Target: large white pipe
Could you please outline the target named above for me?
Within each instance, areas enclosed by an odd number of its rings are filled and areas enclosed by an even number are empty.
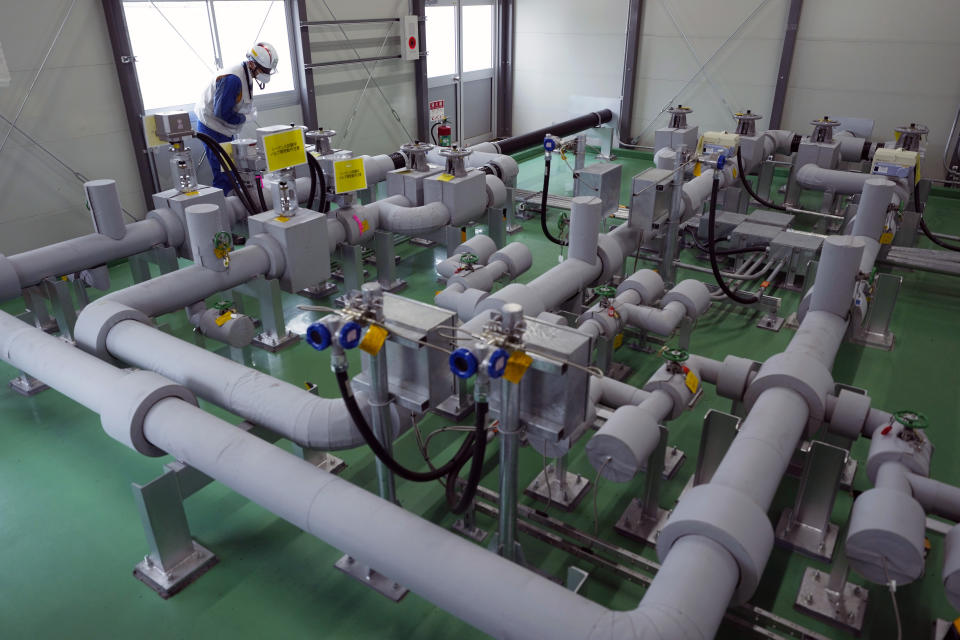
[[[115,325],[107,335],[106,346],[110,355],[133,366],[152,371],[184,385],[200,397],[303,446],[330,451],[357,447],[365,444],[347,411],[342,399],[333,400],[316,396],[302,388],[277,379],[164,333],[155,328],[133,320],[124,320]],[[370,416],[366,393],[358,392],[357,398],[363,412]],[[404,425],[394,409],[394,436],[400,436]]]

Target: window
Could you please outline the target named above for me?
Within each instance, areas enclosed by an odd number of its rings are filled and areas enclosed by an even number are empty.
[[[493,5],[487,5],[466,5],[462,7],[462,20],[464,25],[469,27],[463,30],[463,73],[493,68]],[[429,36],[426,45],[430,46]]]
[[[123,2],[124,15],[133,51],[144,108],[147,112],[195,103],[213,76],[223,69],[243,62],[248,48],[257,41],[268,41],[277,48],[280,61],[277,72],[262,92],[255,84],[254,95],[258,103],[264,103],[263,96],[268,95],[270,105],[293,104],[298,101],[294,81],[295,58],[290,45],[286,6],[284,0],[180,0],[133,0]]]
[[[429,78],[455,74],[457,66],[456,55],[456,27],[455,6],[436,6],[434,7],[426,7],[426,40],[428,52],[427,59],[427,74]]]

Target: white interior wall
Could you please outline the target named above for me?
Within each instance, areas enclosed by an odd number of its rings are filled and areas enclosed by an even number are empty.
[[[577,0],[518,0],[516,4],[516,46],[514,58],[514,92],[513,131],[518,134],[545,126],[608,105],[617,113],[621,92],[627,8],[626,0],[598,0],[588,3]]]

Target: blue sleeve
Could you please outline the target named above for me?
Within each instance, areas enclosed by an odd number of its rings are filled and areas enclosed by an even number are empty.
[[[242,89],[241,80],[233,74],[228,74],[217,78],[214,102],[214,110],[217,116],[229,124],[236,125],[244,123],[246,119],[245,115],[236,112],[235,108],[241,98]]]

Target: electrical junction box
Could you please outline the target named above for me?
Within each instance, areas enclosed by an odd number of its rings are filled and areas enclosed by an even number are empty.
[[[486,210],[487,199],[485,174],[476,169],[470,169],[464,177],[457,177],[447,173],[442,173],[426,178],[423,184],[424,205],[434,202],[441,202],[446,206],[451,215],[450,226],[461,226],[478,219]]]
[[[403,54],[403,59],[407,61],[415,61],[420,59],[419,22],[419,17],[415,15],[408,15],[403,17],[403,37],[401,43]]]
[[[198,186],[196,190],[184,193],[176,189],[172,189],[153,195],[154,208],[158,209],[165,208],[171,209],[178,217],[185,231],[187,229],[185,209],[189,206],[200,204],[212,204],[219,207],[220,222],[219,227],[226,230],[230,230],[230,226],[224,192],[218,188],[202,186]],[[178,256],[197,262],[197,258],[193,255],[189,242],[184,242],[178,250]]]
[[[809,262],[816,259],[823,243],[824,237],[818,235],[790,230],[786,230],[779,233],[770,243],[770,257],[773,262],[784,261],[784,266],[782,270],[787,276],[789,283],[796,274],[804,275],[808,266]]]
[[[575,177],[574,196],[590,196],[599,197],[602,202],[602,211],[604,216],[612,215],[619,209],[622,168],[620,164],[602,162],[588,165],[576,172]]]
[[[746,216],[746,221],[773,226],[781,229],[785,229],[792,224],[795,218],[792,214],[776,211],[758,209]]]
[[[699,133],[699,128],[695,126],[680,129],[670,128],[664,128],[656,130],[655,135],[655,142],[654,146],[656,151],[666,147],[676,150],[679,146],[684,145],[689,152],[695,151],[698,145]]]
[[[167,142],[178,141],[185,137],[191,136],[194,133],[189,114],[184,111],[158,113],[153,115],[156,127],[156,136],[161,140]]]
[[[722,153],[729,159],[733,159],[739,147],[741,137],[737,134],[724,132],[705,132],[699,141],[698,156],[701,152],[705,154]]]
[[[718,211],[715,216],[715,238],[722,240],[731,234],[733,230],[747,219],[746,215],[738,213],[726,211]],[[697,230],[697,236],[700,241],[705,242],[709,239],[709,216],[701,213]]]
[[[731,241],[733,248],[744,248],[750,246],[766,246],[781,233],[781,229],[769,225],[746,221],[736,227],[731,233]]]
[[[327,280],[331,274],[326,215],[302,208],[293,216],[277,216],[273,210],[248,217],[248,225],[251,243],[255,243],[254,235],[265,234],[270,236],[280,244],[284,252],[285,268],[279,279],[281,289],[290,293],[295,293],[305,288]]]
[[[659,249],[659,243],[660,235],[659,231],[660,223],[666,219],[670,211],[673,189],[673,170],[650,168],[633,177],[632,194],[630,206],[630,224],[638,226],[642,233],[643,243],[644,248],[653,249]]]
[[[257,129],[257,138],[260,151],[266,162],[266,167],[269,172],[273,172],[306,164],[306,144],[303,128],[286,125],[275,125]]]
[[[918,167],[918,153],[901,149],[883,147],[875,151],[871,173],[887,177],[908,179],[915,178],[915,173]]]
[[[424,204],[424,181],[428,178],[442,172],[442,167],[431,167],[429,171],[423,172],[417,171],[407,168],[393,170],[387,173],[387,196],[403,195],[415,206],[420,206]]]

